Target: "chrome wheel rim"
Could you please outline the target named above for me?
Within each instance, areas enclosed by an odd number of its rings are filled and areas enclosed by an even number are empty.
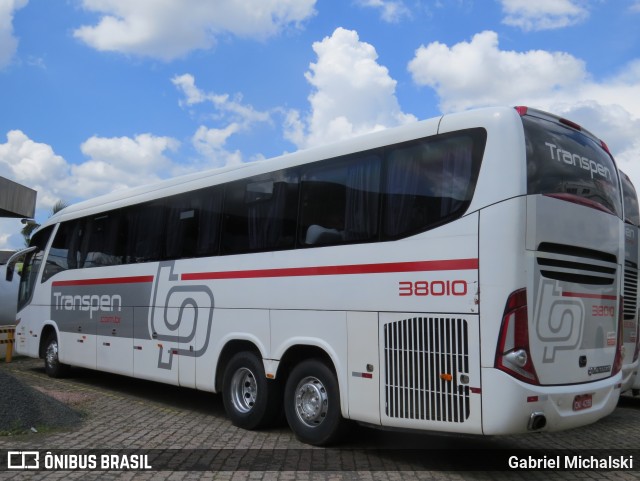
[[[296,413],[301,422],[310,427],[316,427],[320,425],[326,417],[328,410],[328,397],[326,388],[318,378],[312,376],[308,376],[301,380],[296,389],[295,394],[295,407]]]
[[[239,412],[245,414],[252,410],[256,402],[258,392],[256,379],[253,373],[248,368],[239,368],[234,374],[231,381],[231,390],[230,388],[231,399],[234,409]]]

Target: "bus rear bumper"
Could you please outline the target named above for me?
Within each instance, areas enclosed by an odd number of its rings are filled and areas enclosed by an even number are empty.
[[[620,393],[621,374],[605,379],[589,383],[559,386],[534,386],[519,381],[505,373],[493,368],[482,368],[482,417],[483,433],[488,435],[511,434],[538,431],[557,431],[574,428],[590,424],[610,414],[616,407]]]
[[[627,364],[623,365],[622,370],[622,385],[621,392],[623,393],[633,388],[635,388],[634,383],[637,378],[638,367],[639,361],[637,360],[631,364]]]

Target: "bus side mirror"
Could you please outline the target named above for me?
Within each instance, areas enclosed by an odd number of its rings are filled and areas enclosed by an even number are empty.
[[[12,282],[14,273],[14,265],[7,265],[6,270],[6,281],[11,282]]]
[[[6,280],[10,283],[13,279],[15,268],[16,262],[27,254],[36,250],[37,250],[37,246],[33,246],[22,250],[15,253],[7,260],[6,267]]]

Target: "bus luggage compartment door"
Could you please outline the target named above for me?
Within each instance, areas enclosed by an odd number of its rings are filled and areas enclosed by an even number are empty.
[[[456,432],[481,433],[481,412],[479,327],[477,315],[440,314],[380,313],[380,351],[381,377],[380,388],[382,425],[387,426]]]

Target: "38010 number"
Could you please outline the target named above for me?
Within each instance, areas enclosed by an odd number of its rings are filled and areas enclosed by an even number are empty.
[[[398,296],[431,296],[437,297],[444,296],[465,296],[468,291],[467,282],[462,280],[447,281],[417,281],[416,282],[404,281],[399,282],[398,291]]]

